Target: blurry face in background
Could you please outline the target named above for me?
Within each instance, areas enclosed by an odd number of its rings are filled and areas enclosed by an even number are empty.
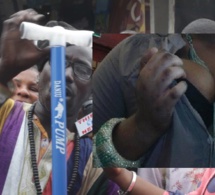
[[[39,73],[36,69],[30,68],[20,73],[12,79],[13,83],[14,83],[15,89],[14,94],[12,98],[13,99],[17,101],[29,103],[34,103],[38,98],[38,79]]]

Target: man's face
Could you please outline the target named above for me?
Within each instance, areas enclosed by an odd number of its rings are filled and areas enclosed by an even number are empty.
[[[12,80],[15,87],[14,95],[12,97],[13,100],[30,103],[34,103],[38,98],[38,78],[39,72],[35,69],[31,68],[24,71],[23,71],[13,78]]]
[[[66,94],[67,114],[67,118],[72,116],[77,115],[80,108],[83,103],[88,97],[91,91],[91,77],[89,76],[92,72],[91,67],[92,69],[92,49],[83,47],[74,46],[70,46],[66,48],[66,68],[65,72],[66,80]],[[43,70],[40,74],[39,87],[39,99],[42,105],[49,111],[51,110],[51,83],[50,81],[51,67],[48,61],[44,66]]]

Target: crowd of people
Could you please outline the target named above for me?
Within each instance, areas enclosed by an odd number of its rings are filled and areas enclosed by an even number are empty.
[[[187,193],[196,190],[203,174],[211,171],[211,177],[214,177],[213,168],[206,170],[202,167],[214,167],[214,120],[213,116],[214,108],[214,54],[215,22],[207,19],[199,19],[186,26],[181,34],[162,35],[158,34],[136,34],[123,41],[112,50],[101,63],[93,75],[94,121],[94,130],[96,134],[94,138],[95,145],[94,156],[94,163],[99,167],[114,167],[137,168],[141,177],[164,189],[172,191],[179,190],[183,193]],[[117,169],[111,177],[118,178]],[[153,167],[167,167],[162,169]],[[198,190],[198,194],[205,194]],[[126,174],[122,170],[125,179]],[[142,188],[140,194],[144,192]]]
[[[214,86],[215,62],[215,22],[201,19],[189,24],[181,34],[162,35],[154,34],[135,34],[124,40],[111,51],[93,73],[92,68],[92,48],[67,44],[66,49],[66,64],[65,73],[66,77],[67,133],[67,160],[68,194],[92,195],[97,194],[170,195],[181,195],[182,193],[192,195],[204,195],[215,194],[215,157],[213,106],[215,95]],[[3,30],[1,35],[0,86],[0,171],[0,194],[6,195],[23,194],[35,194],[52,195],[52,172],[51,97],[51,80],[50,49],[47,41],[42,41],[36,46],[32,41],[21,39],[20,24],[24,21],[39,23],[44,16],[31,9],[17,12],[4,22]],[[93,110],[94,135],[79,137],[75,124],[77,120]],[[75,29],[65,22],[50,21],[47,26],[61,26],[69,30]]]
[[[52,174],[51,123],[51,107],[50,100],[51,96],[50,73],[51,68],[49,59],[50,49],[46,47],[47,43],[40,44],[40,48],[36,47],[32,41],[20,39],[21,35],[19,28],[21,22],[25,21],[37,23],[44,17],[31,9],[27,9],[16,13],[4,22],[4,26],[1,41],[1,55],[0,74],[2,75],[0,80],[1,86],[1,106],[0,110],[1,120],[0,157],[1,157],[0,168],[1,172],[0,177],[0,194],[52,194]],[[91,93],[92,61],[92,48],[73,45],[66,46],[66,57],[67,65],[65,70],[66,80],[67,126],[67,152],[68,194],[102,194],[108,187],[114,185],[109,180],[105,179],[102,169],[94,169],[92,162],[92,140],[87,137],[80,139],[76,131],[74,124],[78,117],[78,115],[83,103],[89,98]],[[9,82],[14,79],[15,85],[18,86],[20,80],[18,76],[36,64],[39,64],[39,79],[36,88],[38,91],[38,100],[32,104],[27,99],[16,99],[19,93],[19,87],[15,90],[10,91]],[[73,69],[78,64],[80,68]],[[20,103],[23,101],[28,103]]]

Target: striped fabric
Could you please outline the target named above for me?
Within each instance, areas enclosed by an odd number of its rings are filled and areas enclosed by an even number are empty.
[[[16,102],[11,110],[10,114],[7,118],[3,118],[5,119],[5,121],[2,132],[0,136],[0,173],[1,171],[0,178],[0,194],[2,194],[3,187],[6,179],[7,174],[12,157],[16,142],[19,132],[22,122],[24,115],[24,111],[22,108],[22,104],[18,102]],[[8,104],[10,104],[7,108],[9,108],[12,103],[13,102],[8,102]],[[0,110],[0,116],[2,116],[1,114],[2,110]],[[12,117],[16,115],[16,118]]]
[[[0,116],[2,116],[0,122],[0,194],[5,195],[30,194],[32,195],[36,194],[35,186],[32,180],[32,172],[30,154],[30,149],[28,137],[27,115],[27,111],[30,105],[23,104],[19,102],[15,102],[12,100],[8,100],[0,109]],[[78,171],[78,175],[71,195],[75,194],[80,195],[87,194],[85,195],[104,194],[114,194],[118,188],[115,184],[106,179],[103,173],[102,169],[93,168],[92,159],[92,140],[88,138],[82,138],[80,141],[80,157]],[[45,152],[41,155],[41,141],[43,133],[40,129],[42,127],[38,123],[34,123],[34,128],[35,146],[37,155],[39,175],[41,187],[44,195],[52,195],[51,186],[52,181],[51,144],[50,142],[48,145]],[[74,136],[75,134],[68,131],[67,134],[67,149],[68,183],[71,178],[73,165],[74,151],[73,153],[74,145]]]

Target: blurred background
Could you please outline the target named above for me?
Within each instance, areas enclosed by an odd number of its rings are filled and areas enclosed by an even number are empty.
[[[182,28],[192,20],[203,17],[215,20],[215,0],[194,0],[190,1],[186,0],[0,0],[0,30],[2,30],[2,22],[15,12],[28,8],[33,8],[39,12],[46,15],[46,20],[54,19],[55,20],[63,20],[79,29],[93,30],[99,33],[117,33],[129,30],[137,32],[155,33],[166,33],[181,32]]]
[[[94,70],[111,49],[117,45],[118,43],[131,34],[139,32],[144,33],[159,33],[163,34],[170,33],[180,33],[185,25],[198,18],[206,18],[215,20],[215,0],[194,0],[190,1],[186,0],[0,0],[0,33],[2,30],[2,22],[12,14],[18,11],[28,8],[32,8],[46,16],[44,24],[50,20],[62,20],[70,24],[80,30],[92,30],[98,34],[98,36],[94,36],[93,43],[93,66]]]

